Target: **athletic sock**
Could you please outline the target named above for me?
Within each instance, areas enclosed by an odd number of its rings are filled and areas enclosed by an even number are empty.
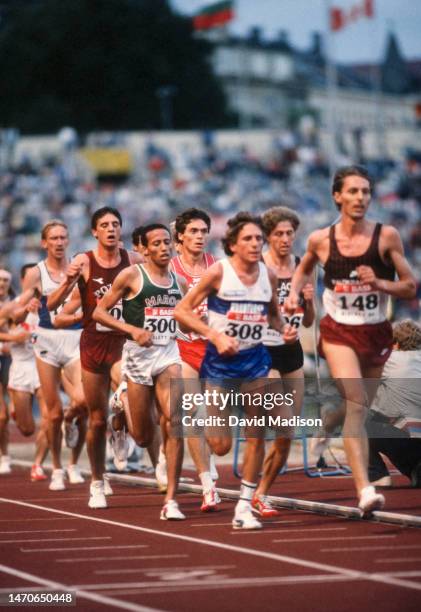
[[[214,483],[211,477],[210,471],[206,471],[199,474],[199,478],[201,482],[202,486],[203,492],[208,491],[214,487]]]
[[[242,480],[240,490],[240,497],[237,506],[238,508],[245,507],[250,507],[253,496],[257,488],[257,484]]]

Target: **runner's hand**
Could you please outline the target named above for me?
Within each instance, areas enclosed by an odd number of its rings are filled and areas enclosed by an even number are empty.
[[[378,288],[379,279],[376,276],[373,269],[369,266],[360,265],[356,269],[358,276],[359,280],[364,283],[370,284],[373,290]]]
[[[297,328],[294,327],[289,324],[285,324],[283,328],[282,333],[285,344],[291,344],[297,341],[298,337],[298,332]]]
[[[30,338],[31,338],[32,334],[31,332],[25,329],[21,329],[13,335],[13,342],[18,344],[27,342]]]
[[[225,357],[232,356],[238,353],[239,345],[238,341],[233,338],[228,336],[224,333],[220,333],[213,341],[213,343],[217,350],[220,355]]]
[[[295,310],[298,308],[299,304],[299,297],[295,292],[291,291],[290,291],[289,295],[285,300],[283,305],[285,313],[288,314],[294,314]]]
[[[38,313],[38,311],[41,307],[41,301],[34,297],[28,302],[25,308],[27,312]]]
[[[152,346],[152,333],[148,330],[143,329],[139,328],[136,328],[135,330],[131,332],[132,338],[133,340],[139,344],[139,346],[148,347]]]
[[[305,284],[302,290],[303,296],[305,301],[310,302],[313,300],[314,294],[314,288],[312,283],[309,283]]]
[[[73,262],[71,263],[70,263],[66,271],[66,281],[70,284],[74,282],[78,279],[81,274],[82,270],[82,264],[74,262]]]

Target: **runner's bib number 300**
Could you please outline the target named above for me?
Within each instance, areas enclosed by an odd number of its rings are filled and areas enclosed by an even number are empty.
[[[176,322],[174,318],[174,308],[152,307],[145,307],[144,329],[152,332],[152,343],[155,345],[167,345],[176,335]]]

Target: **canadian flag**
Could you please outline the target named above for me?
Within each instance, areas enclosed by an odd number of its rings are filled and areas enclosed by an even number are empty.
[[[350,24],[356,21],[361,17],[374,18],[374,0],[360,0],[359,4],[355,4],[348,9],[344,9],[336,7],[332,7],[330,10],[330,29],[333,31],[338,31],[344,28]]]

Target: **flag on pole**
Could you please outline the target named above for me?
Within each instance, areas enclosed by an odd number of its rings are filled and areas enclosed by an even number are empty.
[[[348,9],[344,9],[336,7],[332,7],[330,10],[330,28],[333,32],[341,30],[350,24],[356,21],[361,17],[372,18],[374,17],[374,0],[362,0]]]
[[[194,30],[208,30],[217,27],[223,26],[234,18],[234,4],[232,0],[223,0],[204,7],[194,16],[193,21]]]

